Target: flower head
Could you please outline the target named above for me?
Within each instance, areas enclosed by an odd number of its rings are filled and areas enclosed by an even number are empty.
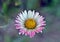
[[[15,21],[16,23],[15,22],[16,29],[20,30],[19,31],[19,35],[20,34],[24,35],[22,34],[30,36],[30,38],[34,37],[35,34],[41,32],[42,34],[42,29],[43,31],[45,24],[46,26],[44,19],[44,17],[39,15],[39,12],[35,12],[33,9],[33,11],[29,10],[28,13],[26,10],[24,11],[23,12],[18,14],[18,16],[17,16]]]

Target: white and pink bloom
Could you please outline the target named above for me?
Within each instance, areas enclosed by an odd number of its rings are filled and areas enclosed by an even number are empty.
[[[22,34],[30,36],[30,38],[34,37],[35,34],[40,32],[41,33],[42,33],[42,29],[43,31],[45,24],[46,26],[45,22],[46,24],[46,21],[44,21],[44,17],[39,15],[39,12],[35,12],[33,9],[33,11],[29,10],[28,13],[26,10],[18,14],[18,16],[17,16],[15,21],[16,23],[15,22],[16,29],[20,30],[19,31],[19,35],[20,34],[24,35]]]

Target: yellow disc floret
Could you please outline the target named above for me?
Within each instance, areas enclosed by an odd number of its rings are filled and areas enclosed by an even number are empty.
[[[27,29],[34,29],[36,26],[36,21],[33,19],[28,19],[24,22],[26,23],[24,24]]]

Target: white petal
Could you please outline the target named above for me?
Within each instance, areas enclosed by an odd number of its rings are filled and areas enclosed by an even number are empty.
[[[28,29],[24,27],[23,30],[27,31],[26,30]]]
[[[40,16],[37,16],[36,20],[37,24],[36,28],[37,27],[40,27],[41,25],[40,20]]]
[[[27,29],[22,26],[18,28],[25,30]]]
[[[26,11],[22,12],[23,14],[23,16],[26,20],[27,16],[27,11],[25,10]]]
[[[42,16],[40,16],[40,21],[43,21],[44,17]]]
[[[37,16],[36,20],[37,24],[41,25],[40,22],[41,24],[41,20],[42,20],[40,15],[38,16]]]
[[[20,23],[21,26],[24,26],[24,23]]]
[[[35,11],[33,9],[32,15],[32,19],[34,17]]]
[[[36,21],[38,25],[39,23],[40,16],[38,14],[37,18],[34,18]]]
[[[38,19],[37,17],[37,21],[38,25],[39,23],[43,24],[47,21],[43,21],[44,17],[40,16],[39,17]]]
[[[39,13],[37,11],[35,15],[34,14],[34,19],[36,19],[38,17]]]
[[[16,19],[21,22],[23,22],[23,21],[18,15]]]
[[[31,10],[29,10],[28,13],[28,18],[32,18],[33,17],[32,13],[33,14]]]
[[[21,33],[22,32],[19,32],[19,36]]]
[[[16,20],[15,21],[16,23],[20,23],[20,21]]]
[[[22,14],[20,13],[19,15],[22,20],[25,20]]]
[[[42,34],[42,31],[41,32]]]
[[[17,25],[24,26],[24,24],[20,22],[18,24],[14,24]]]
[[[37,28],[41,26],[40,22],[36,27]]]

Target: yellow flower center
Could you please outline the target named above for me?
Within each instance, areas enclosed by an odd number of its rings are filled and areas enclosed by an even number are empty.
[[[27,19],[25,22],[25,27],[28,29],[34,29],[36,26],[36,21],[33,19]]]

